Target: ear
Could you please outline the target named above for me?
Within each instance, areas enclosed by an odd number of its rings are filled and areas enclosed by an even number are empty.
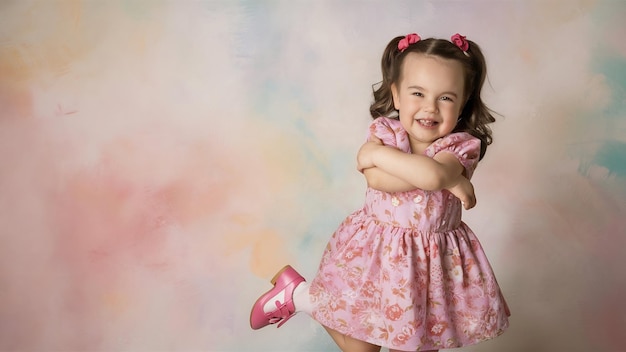
[[[391,85],[391,89],[394,106],[395,109],[399,111],[400,103],[399,95],[397,87],[395,83],[392,83]]]

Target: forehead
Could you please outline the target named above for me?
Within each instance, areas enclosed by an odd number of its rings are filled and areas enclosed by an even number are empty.
[[[402,85],[412,85],[416,84],[421,86],[427,84],[434,84],[444,86],[448,89],[455,88],[463,90],[464,80],[464,73],[463,66],[457,60],[446,59],[436,56],[428,55],[417,53],[409,53],[405,58],[402,67],[400,80]]]

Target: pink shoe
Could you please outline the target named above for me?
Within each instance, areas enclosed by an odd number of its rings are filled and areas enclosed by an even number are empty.
[[[254,330],[259,329],[268,325],[278,323],[278,327],[281,326],[296,313],[293,301],[293,292],[298,285],[305,280],[302,276],[295,271],[291,266],[287,265],[278,272],[270,281],[275,286],[259,298],[253,306],[250,316],[250,325]],[[268,312],[264,312],[264,306],[271,300],[275,300],[276,309]]]

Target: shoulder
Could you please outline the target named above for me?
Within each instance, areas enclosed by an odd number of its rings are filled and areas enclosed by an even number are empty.
[[[437,140],[428,147],[425,152],[427,156],[432,157],[441,152],[446,152],[455,155],[456,157],[466,170],[466,175],[470,177],[478,163],[480,155],[481,146],[481,142],[479,138],[475,137],[468,133],[464,132],[457,133],[453,133]]]
[[[384,145],[395,147],[406,152],[410,152],[410,145],[408,135],[398,119],[395,119],[387,117],[378,117],[372,121],[369,127],[369,136],[374,136],[380,139]]]
[[[370,130],[377,129],[375,128],[380,128],[387,129],[393,131],[397,131],[403,128],[402,127],[400,121],[397,119],[386,117],[381,116],[373,120],[370,124]]]
[[[479,153],[475,156],[479,156],[481,142],[479,138],[475,137],[468,133],[464,132],[458,132],[456,133],[452,133],[433,142],[426,150],[426,154],[431,157],[442,151],[464,151],[465,153],[472,152]]]

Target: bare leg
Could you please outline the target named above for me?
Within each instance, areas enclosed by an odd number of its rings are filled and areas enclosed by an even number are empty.
[[[333,339],[340,349],[344,352],[379,352],[381,348],[380,346],[374,345],[361,340],[358,340],[340,333],[337,331],[324,326],[324,327]]]
[[[389,352],[402,352],[404,351],[390,349]],[[440,350],[430,350],[428,351],[421,351],[424,352],[437,352]]]

